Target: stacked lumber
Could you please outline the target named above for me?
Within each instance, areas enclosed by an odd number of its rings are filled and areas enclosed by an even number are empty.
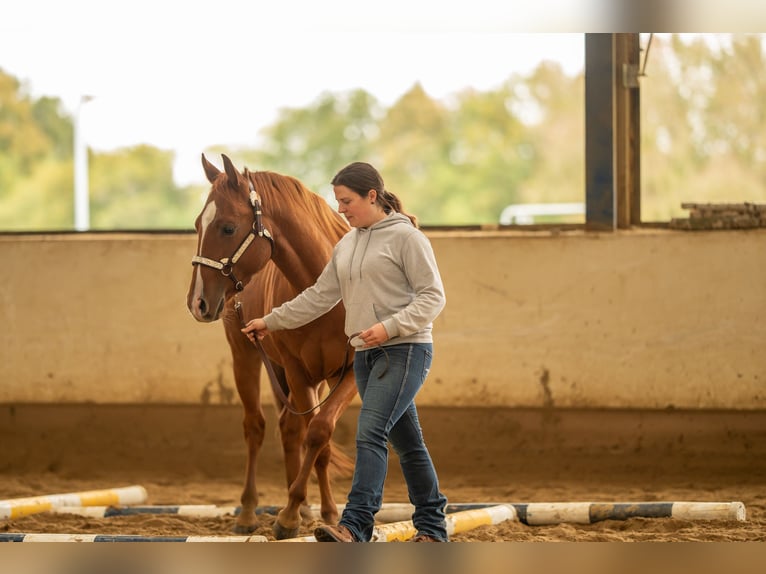
[[[682,203],[682,208],[690,211],[690,218],[673,218],[669,225],[671,229],[692,230],[739,229],[749,229],[761,227],[766,227],[766,204],[746,203]]]

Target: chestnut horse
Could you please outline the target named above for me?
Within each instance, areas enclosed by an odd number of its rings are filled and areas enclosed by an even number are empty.
[[[186,306],[199,322],[211,322],[221,318],[232,355],[235,383],[244,408],[244,433],[247,446],[247,465],[241,507],[234,529],[237,533],[252,532],[258,524],[255,511],[258,504],[256,481],[257,458],[264,438],[265,422],[260,396],[261,356],[251,341],[240,331],[243,321],[262,316],[314,283],[330,258],[334,246],[350,227],[321,197],[305,188],[297,179],[271,172],[239,172],[228,157],[223,155],[224,172],[220,171],[202,155],[202,165],[212,188],[195,225],[199,242]],[[329,524],[337,523],[338,513],[331,489],[330,465],[350,473],[354,461],[332,446],[331,439],[337,421],[357,392],[352,370],[353,352],[348,350],[344,326],[345,311],[341,302],[328,313],[301,328],[274,332],[261,343],[288,398],[289,406],[280,405],[278,392],[274,396],[280,409],[279,424],[288,488],[288,503],[278,513],[273,529],[278,540],[296,536],[301,522],[301,508],[306,502],[308,481],[314,468],[320,493],[321,518]],[[319,397],[327,383],[334,388],[320,405]]]

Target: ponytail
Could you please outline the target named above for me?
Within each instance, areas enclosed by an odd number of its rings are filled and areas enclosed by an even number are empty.
[[[388,191],[384,188],[382,192],[378,196],[377,201],[388,215],[392,210],[409,218],[413,225],[413,226],[418,227],[417,217],[404,211],[400,199],[394,194]]]

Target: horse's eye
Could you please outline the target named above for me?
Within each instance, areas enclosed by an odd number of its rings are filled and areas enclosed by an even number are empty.
[[[236,229],[235,226],[227,224],[223,226],[223,231],[224,235],[230,236],[234,235]]]

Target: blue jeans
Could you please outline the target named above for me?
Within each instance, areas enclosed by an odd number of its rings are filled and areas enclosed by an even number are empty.
[[[448,540],[444,510],[448,500],[439,490],[438,478],[422,434],[414,399],[426,379],[432,360],[433,345],[419,343],[394,345],[356,351],[354,365],[356,381],[362,403],[357,425],[355,470],[351,490],[339,524],[346,526],[359,541],[369,541],[373,533],[375,515],[381,508],[384,484],[388,466],[388,441],[398,455],[408,490],[410,503],[414,505],[413,523],[418,532],[443,540]]]

